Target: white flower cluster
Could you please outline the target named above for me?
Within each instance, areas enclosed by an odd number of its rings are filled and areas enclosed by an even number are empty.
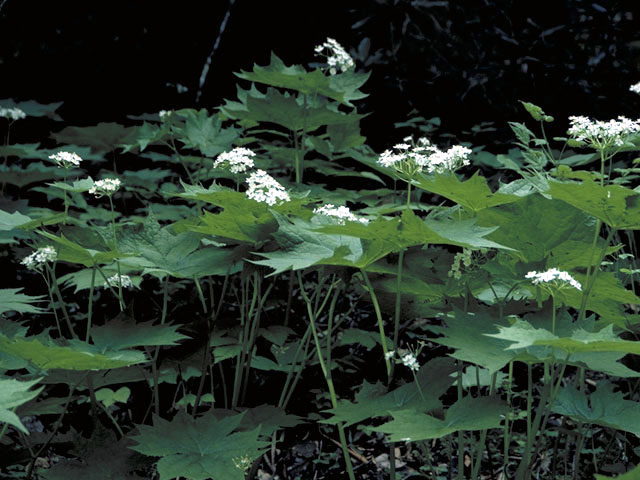
[[[232,173],[237,174],[246,172],[249,169],[254,167],[254,162],[252,157],[256,155],[252,150],[241,147],[237,147],[230,151],[221,153],[216,159],[213,164],[214,168],[222,167],[227,169]]]
[[[532,279],[532,283],[536,285],[543,283],[554,283],[554,286],[561,288],[562,286],[567,284],[579,290],[582,290],[582,285],[566,271],[561,271],[555,268],[552,268],[544,272],[529,271],[524,278]]]
[[[638,94],[640,94],[640,82],[630,86],[629,89],[632,92]]]
[[[581,116],[569,116],[570,126],[567,133],[576,140],[586,143],[597,149],[605,149],[611,146],[621,146],[629,135],[640,132],[640,120],[634,121],[622,116],[608,121],[602,121],[592,120],[587,117]]]
[[[401,350],[398,354],[399,360],[396,360],[396,363],[401,363],[408,368],[414,372],[417,372],[420,368],[420,364],[418,363],[416,354],[411,351],[404,351],[403,349],[399,349]],[[384,356],[386,360],[393,359],[396,355],[396,350],[389,350]]]
[[[117,192],[121,185],[121,181],[116,178],[107,178],[107,179],[95,181],[93,186],[89,189],[89,193],[95,195],[98,199],[105,195],[110,196]]]
[[[32,270],[38,270],[45,264],[50,262],[52,263],[56,261],[57,257],[57,253],[54,247],[49,246],[39,248],[34,252],[22,260],[21,264]]]
[[[158,116],[159,116],[161,120],[165,120],[170,116],[172,115],[173,111],[171,110],[162,110],[158,112]]]
[[[25,112],[19,108],[10,108],[0,107],[0,117],[10,119],[15,121],[16,120],[23,119],[27,116]]]
[[[110,285],[114,287],[120,286],[123,288],[133,288],[133,284],[130,277],[127,275],[123,275],[116,274],[108,278],[108,283],[105,281],[103,286],[106,288]]]
[[[335,75],[339,71],[345,72],[355,67],[355,64],[352,58],[340,44],[334,38],[328,38],[325,42],[319,45],[314,48],[316,54],[322,54],[323,50],[327,49],[328,53],[327,58],[327,64],[331,75]]]
[[[445,151],[440,150],[437,146],[431,144],[427,138],[421,137],[415,145],[411,136],[404,138],[403,143],[396,145],[391,149],[385,151],[380,155],[378,163],[383,166],[393,168],[409,176],[424,170],[427,174],[451,172],[469,164],[468,156],[473,152],[468,148],[458,145],[452,147]]]
[[[415,372],[417,372],[420,368],[420,366],[418,362],[415,354],[411,352],[409,352],[404,354],[401,358],[402,363],[411,370]]]
[[[312,213],[338,218],[340,224],[344,224],[346,220],[354,222],[359,222],[363,224],[368,224],[369,220],[363,217],[359,217],[352,213],[348,207],[344,206],[335,206],[332,204],[327,204],[317,208]]]
[[[69,168],[78,167],[83,159],[80,156],[73,152],[62,151],[51,155],[48,158],[55,161],[59,167],[65,168]]]
[[[249,198],[259,202],[266,203],[271,206],[277,203],[290,201],[290,198],[284,187],[263,170],[259,169],[250,175],[247,181],[248,187],[245,193]]]

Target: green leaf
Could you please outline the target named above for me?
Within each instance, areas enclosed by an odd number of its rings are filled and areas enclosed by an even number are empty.
[[[57,236],[45,231],[38,231],[42,236],[56,243],[57,259],[63,261],[82,264],[86,267],[91,267],[95,264],[109,263],[115,259],[126,256],[119,252],[112,250],[107,250],[108,246],[95,230],[81,227],[73,227],[63,231],[84,244],[81,244],[71,239],[66,238],[64,234]]]
[[[308,73],[301,65],[293,65],[288,67],[272,51],[269,65],[263,67],[254,64],[253,72],[242,71],[236,74],[239,78],[272,86],[296,90],[304,94],[319,94],[338,101],[352,107],[351,100],[357,100],[367,96],[357,90],[368,80],[369,74],[350,72],[343,73],[332,76],[326,76],[319,68]]]
[[[623,304],[636,304],[640,303],[640,298],[631,290],[624,287],[619,279],[614,272],[599,272],[597,276],[586,306],[586,310],[594,312],[598,314],[602,323],[613,323],[621,328],[625,329],[629,328],[628,319],[633,317],[625,312]],[[577,309],[581,308],[582,292],[572,288],[562,290],[561,293],[566,304]],[[586,282],[586,275],[574,274],[574,277],[584,286]]]
[[[348,328],[340,331],[338,335],[340,346],[354,344],[363,346],[369,350],[375,347],[380,342],[380,334],[369,331],[355,328]]]
[[[640,342],[623,340],[613,333],[613,324],[594,332],[590,332],[580,328],[575,329],[570,337],[559,337],[544,329],[538,329],[525,321],[519,320],[509,327],[499,327],[500,333],[488,335],[513,342],[507,349],[525,348],[534,345],[541,345],[550,346],[564,351],[570,354],[581,352],[616,352],[640,355]]]
[[[252,262],[269,267],[275,270],[269,275],[273,275],[290,270],[300,270],[317,264],[334,265],[353,265],[362,255],[362,247],[358,239],[348,236],[333,235],[316,232],[313,224],[297,218],[290,220],[274,211],[273,213],[279,225],[278,231],[273,234],[281,249],[273,252],[266,253],[256,252],[259,256],[267,259]],[[329,223],[333,220],[316,217],[313,221],[317,224]]]
[[[441,407],[440,398],[454,381],[448,376],[455,371],[455,365],[452,360],[445,358],[436,358],[421,367],[416,375],[422,391],[417,388],[415,382],[408,383],[390,392],[381,383],[371,384],[365,380],[360,391],[356,394],[353,402],[344,400],[339,401],[337,408],[330,409],[324,411],[333,415],[333,416],[321,422],[335,424],[342,422],[347,426],[372,418],[388,416],[395,412],[412,408],[424,411],[434,410]]]
[[[259,429],[261,437],[270,438],[275,431],[280,429],[293,427],[302,423],[302,419],[295,415],[287,414],[283,409],[272,405],[265,404],[245,410],[244,413],[239,429],[245,431]]]
[[[41,380],[41,378],[30,381],[21,381],[11,378],[0,378],[0,424],[7,423],[15,427],[24,433],[29,435],[29,433],[13,410],[17,407],[33,399],[41,392],[44,387],[41,387],[35,390],[29,390]]]
[[[260,123],[265,122],[276,124],[293,131],[299,131],[312,132],[322,126],[331,125],[337,125],[356,122],[365,116],[355,113],[344,113],[339,111],[323,97],[312,99],[297,98],[287,93],[282,93],[273,88],[268,88],[265,95],[253,88],[249,91],[239,90],[239,97],[241,102],[227,102],[221,109],[224,114],[232,118]]]
[[[472,177],[465,181],[460,181],[455,174],[446,174],[422,175],[417,181],[413,182],[414,185],[424,190],[440,195],[453,201],[465,207],[474,212],[487,208],[517,201],[519,197],[512,194],[492,193],[488,186],[486,179],[476,172]]]
[[[485,430],[499,427],[502,419],[506,412],[506,405],[497,397],[475,397],[467,396],[453,404],[445,413],[444,419],[439,419],[433,416],[418,412],[412,409],[393,412],[394,420],[368,430],[390,434],[389,441],[394,442],[403,441],[407,442],[439,438],[458,431],[468,431]]]
[[[499,322],[490,310],[474,312],[466,315],[457,309],[446,318],[447,327],[429,326],[429,329],[444,336],[430,340],[457,350],[451,356],[457,359],[470,362],[487,369],[493,374],[512,361],[520,361],[528,363],[537,363],[552,357],[564,361],[567,357],[566,352],[558,350],[555,355],[550,346],[534,345],[519,349],[508,349],[512,341],[494,337],[503,329],[509,328],[511,324],[505,320]],[[626,354],[617,352],[578,352],[570,356],[569,365],[585,366],[592,370],[623,377],[635,377],[640,375],[618,362]],[[558,316],[556,330],[559,335],[570,336],[575,328],[593,329],[593,321],[586,321],[580,325],[574,323],[568,314]],[[533,328],[551,329],[551,320],[549,312],[543,312],[539,320],[533,317],[526,317]]]
[[[191,109],[184,109],[176,112],[185,118],[185,123],[183,128],[175,129],[178,139],[188,148],[196,149],[209,158],[231,149],[233,142],[240,136],[240,130],[235,128],[222,128],[222,120],[218,114],[209,116],[206,110],[202,109],[198,111]]]
[[[553,122],[553,117],[546,115],[542,108],[538,106],[528,102],[520,101],[524,107],[534,120],[538,121]]]
[[[126,260],[125,264],[145,269],[144,273],[161,272],[180,278],[190,278],[211,275],[224,275],[229,272],[233,273],[239,266],[238,253],[232,249],[213,247],[199,248],[202,236],[193,232],[173,233],[171,226],[161,227],[151,212],[142,226],[125,227],[118,241],[118,249],[134,257]]]
[[[90,146],[93,150],[108,152],[112,151],[123,142],[131,133],[132,129],[116,123],[103,122],[94,126],[84,127],[77,127],[71,126],[51,135],[58,143],[65,144],[75,144],[83,146]]]
[[[603,222],[615,229],[640,229],[640,194],[631,189],[618,185],[611,185],[604,187],[590,180],[586,180],[581,183],[574,183],[550,181],[548,192],[553,198],[557,198],[599,219]]]
[[[65,344],[44,335],[20,338],[10,338],[0,333],[0,351],[21,359],[27,360],[37,367],[44,370],[51,369],[90,370],[111,369],[146,362],[146,357],[142,352],[134,351],[101,352],[95,346],[76,340],[69,341]]]
[[[33,303],[42,301],[45,296],[30,296],[20,293],[22,289],[18,288],[19,289],[0,289],[0,315],[10,311],[15,311],[19,313],[42,313],[44,309],[34,306]]]
[[[519,258],[525,262],[540,262],[551,256],[558,259],[554,266],[561,262],[577,264],[576,266],[586,266],[590,260],[591,237],[593,236],[593,223],[590,217],[579,210],[563,202],[547,199],[540,195],[534,193],[509,204],[484,209],[477,214],[479,224],[487,227],[499,225],[498,229],[489,235],[492,240],[516,250]]]
[[[552,411],[559,414],[568,416],[576,421],[603,426],[632,433],[640,438],[640,402],[625,400],[623,394],[619,392],[614,393],[614,386],[608,382],[603,382],[594,392],[588,395],[571,387],[566,387],[560,390],[552,407]]]
[[[234,464],[244,457],[250,462],[258,458],[267,443],[258,440],[259,428],[252,431],[231,433],[238,428],[243,418],[243,414],[228,417],[218,420],[212,415],[207,415],[197,419],[192,418],[184,412],[180,412],[170,422],[154,415],[153,426],[139,425],[140,434],[132,438],[139,443],[131,449],[149,456],[162,457],[156,465],[160,480],[170,480],[180,476],[190,480],[206,480],[212,478],[218,478],[228,480],[245,480],[244,472]]]
[[[94,326],[91,331],[91,336],[97,350],[101,352],[112,351],[118,351],[133,347],[146,346],[165,346],[178,345],[178,342],[190,337],[177,332],[179,326],[164,324],[166,325],[153,325],[153,321],[141,323],[136,323],[132,321],[127,321],[121,318],[117,318],[108,322],[102,326]]]
[[[42,104],[36,101],[32,100],[17,102],[11,99],[0,99],[0,106],[7,108],[19,108],[25,112],[28,116],[39,117],[43,117],[45,116],[56,121],[62,121],[62,118],[55,112],[64,102],[55,102],[48,104]]]
[[[126,403],[130,397],[131,393],[130,389],[127,387],[122,387],[115,391],[108,388],[103,388],[96,391],[95,394],[96,399],[102,403],[108,408],[116,403]]]
[[[10,231],[14,229],[24,225],[32,221],[31,218],[16,211],[12,213],[9,213],[3,210],[0,210],[0,231]]]

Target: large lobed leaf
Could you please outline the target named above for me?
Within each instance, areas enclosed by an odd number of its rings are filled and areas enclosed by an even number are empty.
[[[211,413],[195,420],[182,411],[170,421],[154,416],[153,426],[139,425],[140,434],[132,438],[139,444],[131,448],[136,451],[149,456],[162,457],[156,464],[160,480],[170,480],[179,476],[191,480],[206,480],[211,478],[229,480],[245,480],[244,471],[235,465],[244,457],[251,462],[258,458],[267,443],[258,440],[259,428],[249,431],[232,433],[239,427],[244,415],[240,414],[218,420]]]
[[[7,423],[15,427],[27,435],[29,433],[13,410],[17,407],[33,399],[41,392],[44,387],[33,390],[30,389],[42,379],[27,381],[21,381],[11,378],[0,378],[0,424]]]

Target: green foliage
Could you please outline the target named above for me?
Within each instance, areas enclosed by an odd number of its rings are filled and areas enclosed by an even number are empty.
[[[604,382],[592,393],[588,395],[571,387],[567,387],[560,390],[552,408],[555,413],[565,415],[576,421],[604,426],[632,433],[640,437],[640,402],[625,400],[623,394],[619,392],[614,392],[614,386],[608,382]]]
[[[439,438],[461,430],[470,431],[485,430],[500,427],[501,419],[506,410],[505,405],[498,399],[491,397],[483,397],[475,398],[468,396],[456,402],[446,410],[443,419],[422,413],[413,409],[396,411],[392,413],[394,420],[370,429],[388,434],[390,441],[401,441],[408,442]]]
[[[30,389],[41,381],[39,379],[28,381],[20,381],[10,378],[0,378],[0,425],[6,423],[15,427],[27,435],[29,432],[14,412],[15,408],[33,399],[42,391],[44,387],[33,390]]]
[[[526,478],[544,478],[549,449],[571,448],[576,477],[612,460],[597,426],[640,435],[637,393],[620,380],[637,378],[638,343],[637,248],[632,233],[640,228],[636,168],[623,168],[614,157],[637,149],[637,137],[603,154],[573,152],[584,145],[562,138],[559,148],[549,142],[543,126],[554,119],[533,103],[520,102],[542,131],[512,121],[515,147],[497,156],[481,145],[473,148],[471,169],[428,174],[429,167],[410,177],[386,166],[361,133],[362,114],[354,107],[369,74],[351,70],[333,75],[285,63],[273,54],[269,64],[236,75],[247,84],[214,112],[189,108],[131,117],[137,124],[102,123],[86,127],[67,126],[51,136],[60,145],[52,150],[29,142],[1,145],[0,247],[8,285],[0,294],[0,441],[18,453],[20,468],[44,478],[137,479],[155,469],[160,479],[241,479],[273,440],[282,452],[291,446],[288,429],[304,430],[308,421],[337,431],[349,480],[351,455],[364,441],[416,442],[405,458],[417,472],[421,455],[445,450],[462,470],[469,455],[473,479],[484,478],[487,461]],[[390,138],[420,132],[437,145],[439,120],[416,117],[398,123]],[[253,195],[256,169],[269,173],[273,187],[287,191],[278,201],[257,201]],[[37,469],[35,450],[44,444],[63,459],[50,469]],[[50,154],[74,150],[83,161],[69,170],[55,167]],[[70,416],[96,414],[82,436],[72,432]],[[22,104],[29,116],[55,116],[56,105]],[[43,246],[49,247],[34,272],[19,261]],[[94,178],[121,180],[118,191],[96,191]],[[47,428],[23,440],[27,414]],[[254,167],[228,161],[245,147]],[[299,403],[302,387],[315,396],[315,403]],[[564,273],[547,282],[543,272],[553,268]],[[601,159],[600,173],[579,169]],[[327,473],[344,476],[341,462]],[[624,443],[625,459],[639,459]],[[228,152],[227,165],[214,158]],[[492,132],[484,123],[475,131]],[[296,401],[296,415],[287,412]]]
[[[18,288],[16,289],[0,289],[0,315],[10,311],[13,311],[21,313],[39,313],[43,311],[40,307],[35,306],[32,304],[42,300],[42,296],[30,296],[20,293],[22,289]]]
[[[184,413],[180,413],[170,421],[154,416],[153,426],[139,425],[140,434],[132,438],[139,444],[130,448],[143,454],[162,458],[156,463],[160,480],[169,480],[180,476],[190,480],[204,480],[218,477],[233,480],[244,480],[244,471],[236,465],[245,457],[251,462],[260,455],[261,451],[268,444],[258,440],[259,429],[243,432],[233,432],[239,427],[244,415],[240,414],[218,420],[214,415],[208,415],[195,420]]]

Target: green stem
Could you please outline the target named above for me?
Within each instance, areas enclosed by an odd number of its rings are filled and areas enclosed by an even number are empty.
[[[122,292],[122,279],[120,265],[118,258],[114,261],[116,262],[118,278],[118,296],[120,311],[124,311],[124,300]],[[116,224],[115,220],[116,216],[113,201],[111,195],[108,196],[112,215],[112,231],[114,242],[115,251],[117,252],[118,248],[116,228]]]
[[[391,374],[391,364],[390,359],[387,355],[388,351],[381,310],[379,304],[377,297],[370,281],[365,270],[364,269],[360,269],[363,278],[371,298],[377,320],[383,351],[387,372],[388,379],[390,382]]]
[[[587,272],[578,318],[579,321],[584,320],[586,313],[586,308],[591,291],[594,287],[597,276],[599,272],[599,266],[606,255],[606,251],[611,241],[615,234],[616,230],[611,228],[607,236],[595,263],[592,262],[594,252],[600,228],[601,223],[598,219],[590,256],[589,266]]]
[[[510,422],[512,394],[513,370],[513,361],[510,361],[508,365],[507,393],[507,411],[505,416],[504,433],[503,469],[503,473],[504,471],[506,476],[507,474],[509,460],[510,434]]]
[[[49,298],[54,315],[58,332],[61,338],[63,335],[62,331],[59,317],[53,296],[53,290],[51,286],[51,282],[49,280],[47,276],[44,272],[41,272],[47,286],[47,290],[48,292]]]
[[[88,310],[87,325],[85,341],[89,343],[91,330],[92,323],[93,303],[94,289],[95,283],[96,269],[95,264],[92,268],[92,273],[90,287],[88,305]]]
[[[311,301],[305,292],[301,274],[298,271],[298,278],[300,289],[306,304],[312,332],[321,369],[325,378],[329,391],[332,406],[334,409],[338,407],[337,397],[331,375],[330,364],[328,368],[323,357],[322,348],[319,338],[316,325],[316,312],[314,312]],[[350,480],[355,480],[355,477],[348,449],[344,427],[344,425],[341,421],[337,426],[344,459],[346,466],[348,475]]]
[[[64,218],[63,222],[66,226],[67,221],[68,207],[69,207],[68,203],[68,199],[67,190],[63,188],[64,204]],[[67,170],[65,167],[64,172],[64,182],[66,186],[67,176]]]
[[[465,444],[464,437],[464,433],[461,429],[458,433],[458,467],[457,478],[460,480],[464,480],[464,450]],[[459,359],[457,362],[457,398],[459,403],[463,397],[463,364]]]
[[[153,388],[153,396],[155,412],[156,416],[160,416],[160,408],[159,385],[159,375],[157,362],[159,354],[160,346],[156,346],[152,362]],[[167,316],[168,296],[168,286],[169,276],[166,274],[163,289],[163,301],[161,317],[161,325],[164,325]]]
[[[69,316],[67,310],[66,305],[63,298],[60,290],[58,284],[54,269],[48,265],[47,266],[48,271],[51,278],[51,282],[53,289],[57,296],[60,303],[60,307],[63,313],[64,318],[68,328],[73,338],[77,339],[78,337],[74,330]]]

